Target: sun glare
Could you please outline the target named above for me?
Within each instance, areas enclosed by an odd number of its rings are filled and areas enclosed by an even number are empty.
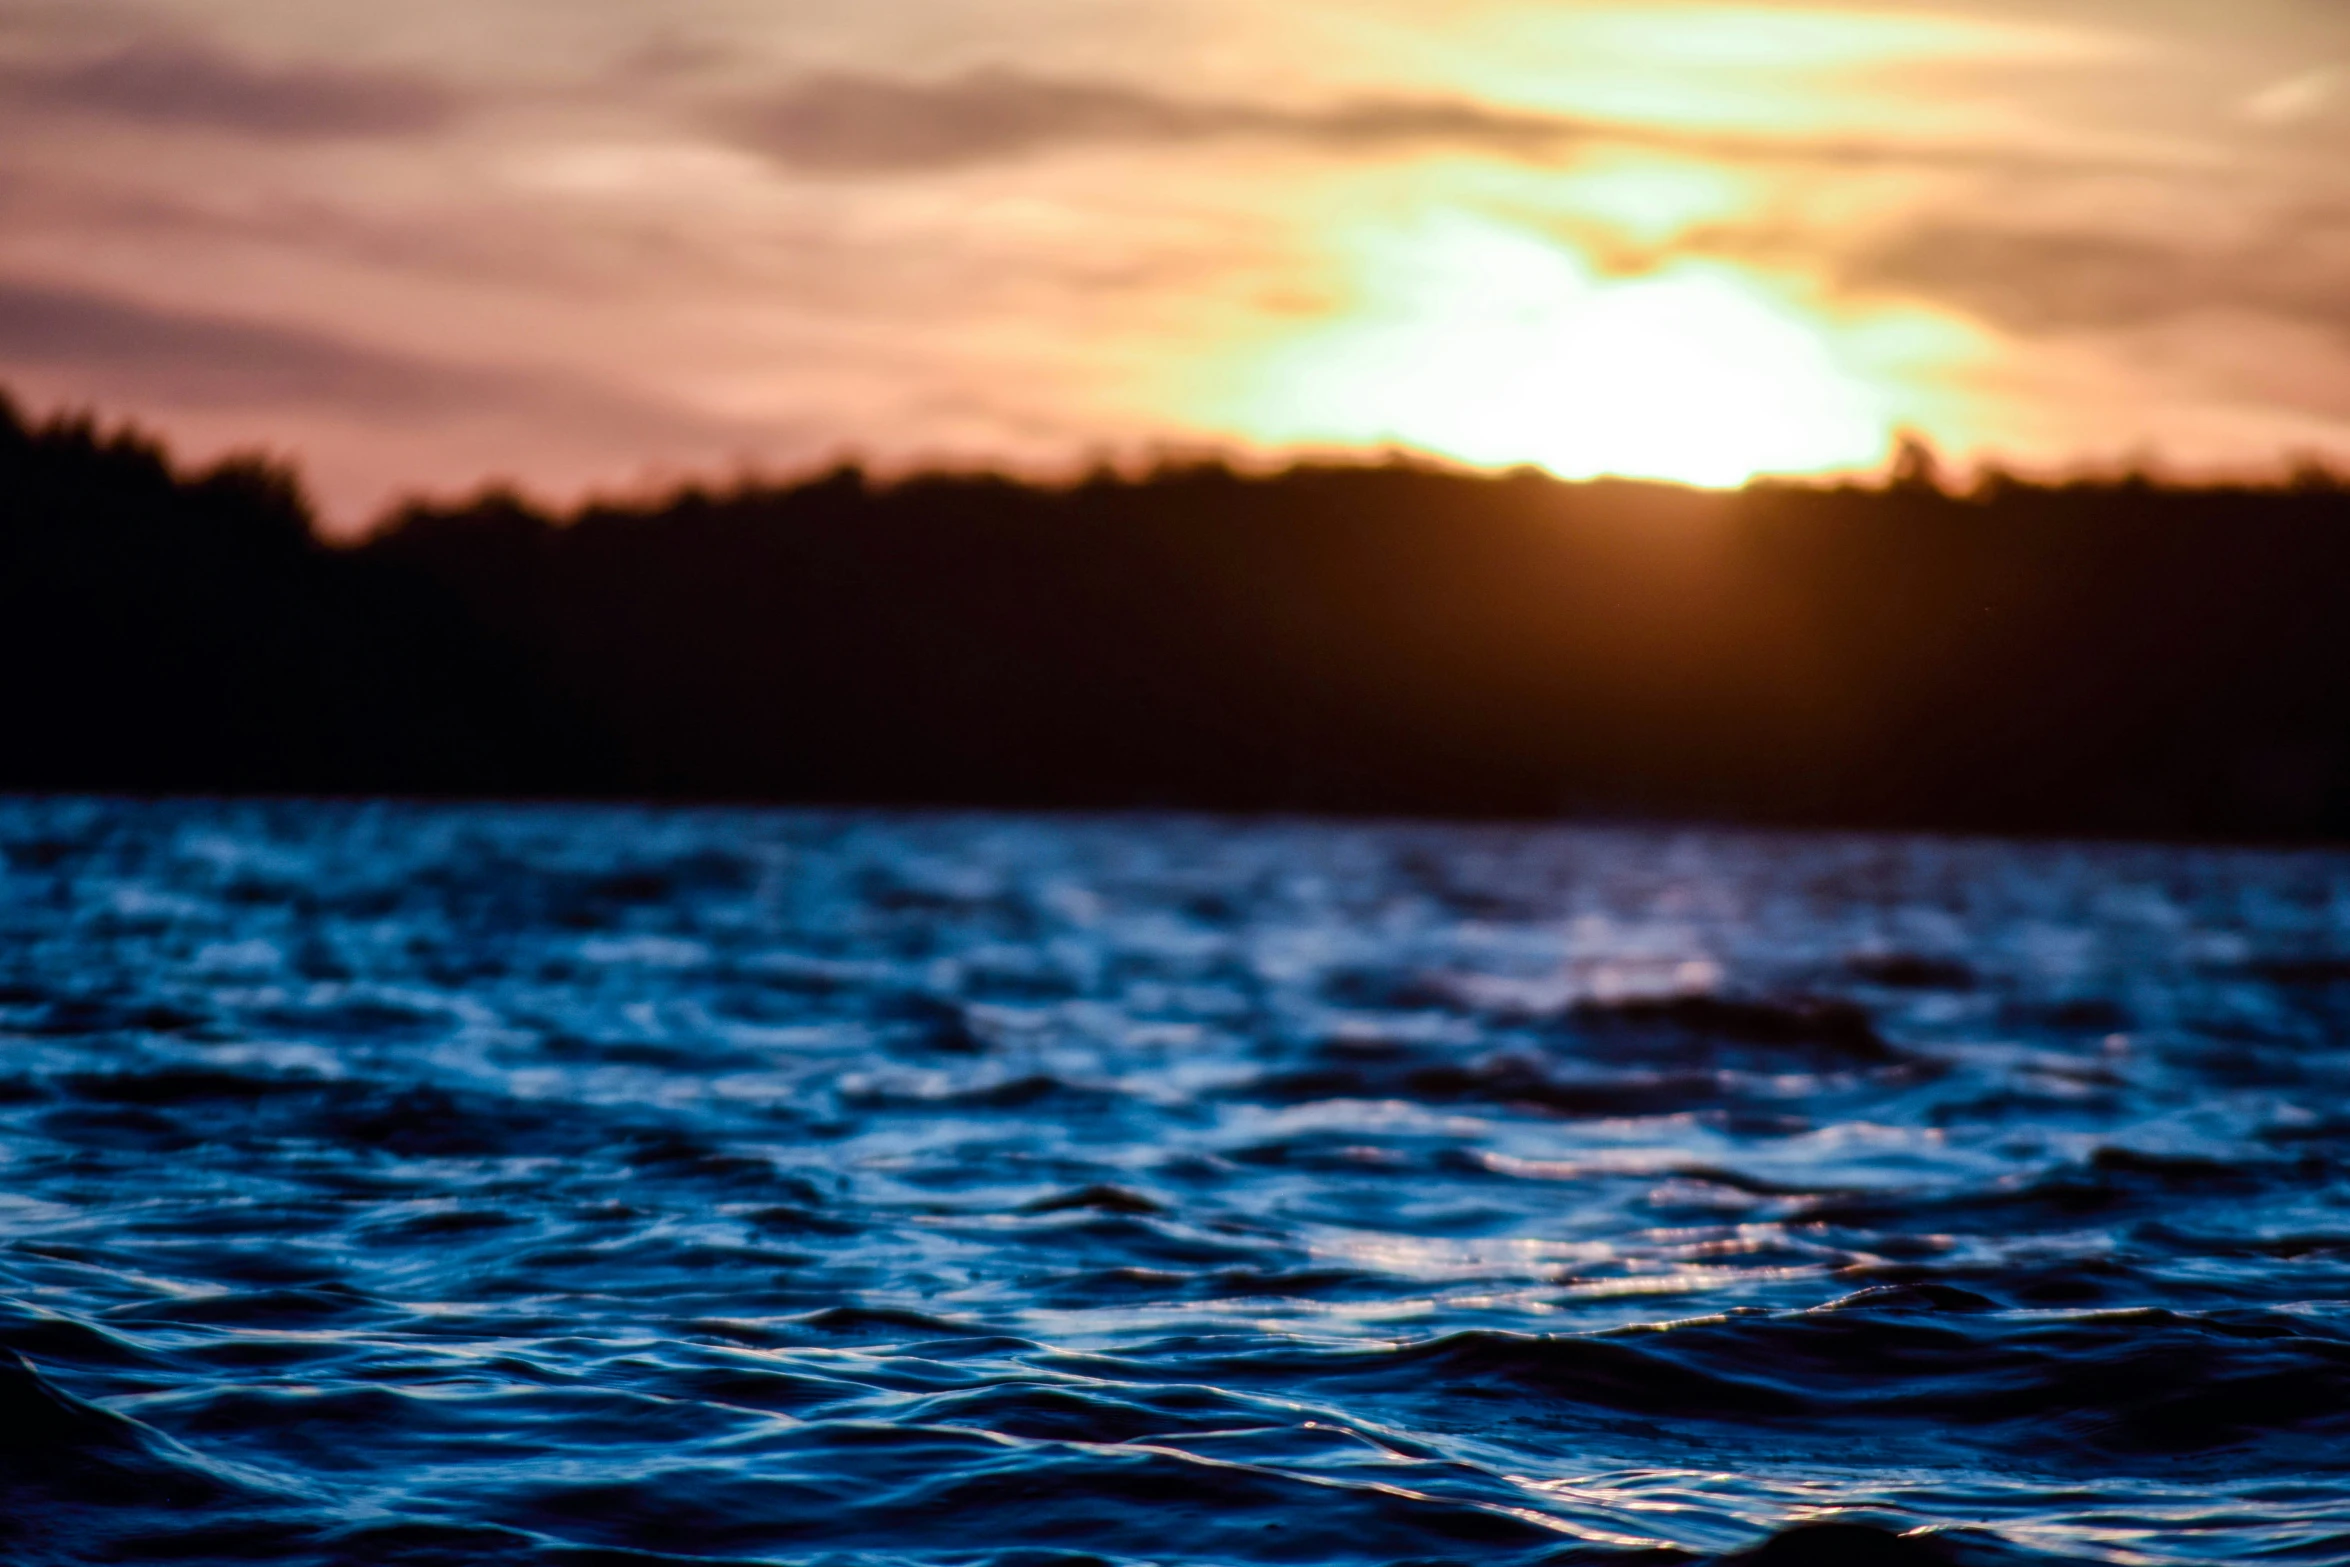
[[[1360,281],[1355,308],[1263,353],[1220,421],[1265,444],[1392,444],[1482,465],[1534,464],[1569,478],[1617,475],[1730,487],[1763,473],[1811,473],[1872,466],[1915,412],[1851,353],[1837,324],[1810,315],[1755,276],[1719,262],[1685,261],[1638,279],[1602,277],[1567,245],[1490,220],[1457,213],[1362,237],[1355,248]]]

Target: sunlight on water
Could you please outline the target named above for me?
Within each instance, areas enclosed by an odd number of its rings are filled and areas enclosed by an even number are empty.
[[[1923,395],[1907,390],[1903,369],[1933,358],[1952,359],[1965,338],[1958,326],[1915,315],[1836,321],[1753,271],[1711,260],[1681,260],[1643,277],[1605,278],[1569,245],[1482,216],[1442,211],[1407,227],[1362,229],[1345,241],[1361,294],[1355,307],[1269,350],[1225,421],[1266,443],[1392,444],[1479,464],[1531,463],[1571,479],[1607,474],[1729,486],[1763,473],[1813,473],[1867,467],[1881,460],[1899,427],[1918,422]],[[1660,185],[1654,200],[1667,204],[1681,193]]]

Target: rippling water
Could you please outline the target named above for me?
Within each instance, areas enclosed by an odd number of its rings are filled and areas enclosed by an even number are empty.
[[[634,1562],[666,1559],[1070,1567],[1091,1563],[1575,1563],[1731,1556],[1763,1562],[2350,1561],[2350,856],[1696,832],[735,811],[0,801],[0,1343],[0,1542],[11,1561]]]

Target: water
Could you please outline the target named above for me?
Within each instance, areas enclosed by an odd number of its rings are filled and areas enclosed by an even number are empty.
[[[1785,1534],[1759,1561],[2350,1561],[2350,856],[1698,832],[735,811],[0,802],[0,1339],[0,1546],[11,1561],[638,1563],[670,1559],[1065,1567],[1094,1563],[1651,1562],[1743,1552],[1808,1519],[1875,1527]]]

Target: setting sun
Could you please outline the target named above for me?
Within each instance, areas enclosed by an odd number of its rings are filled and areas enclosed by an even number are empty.
[[[1245,437],[1265,443],[1393,444],[1478,464],[1532,463],[1566,477],[1618,475],[1732,486],[1760,473],[1810,473],[1867,466],[1881,460],[1895,430],[1916,417],[1877,370],[1886,358],[1955,348],[1956,329],[1905,319],[1845,323],[1811,315],[1756,276],[1719,262],[1681,261],[1643,278],[1605,278],[1567,245],[1489,220],[1453,213],[1361,236],[1351,250],[1358,297],[1349,309],[1263,353],[1237,401],[1216,411]]]

